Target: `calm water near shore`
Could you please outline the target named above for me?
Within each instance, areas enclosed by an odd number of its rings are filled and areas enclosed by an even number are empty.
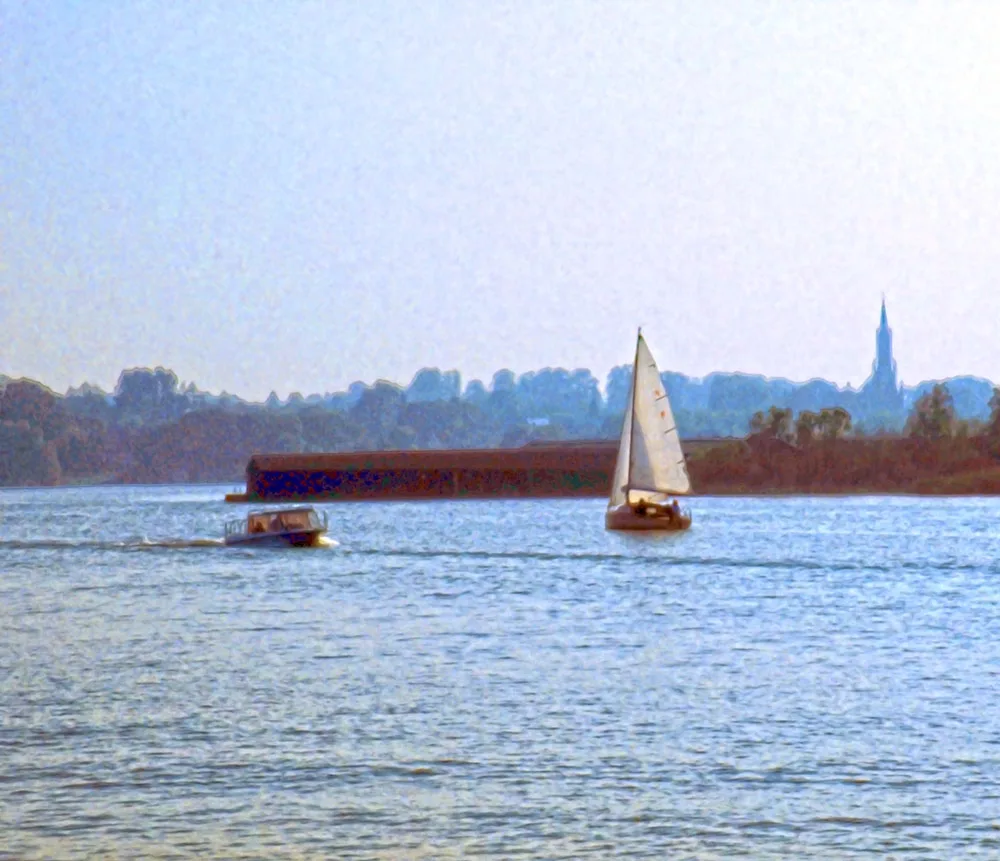
[[[224,521],[247,510],[220,501],[229,486],[0,490],[0,857],[454,858],[1000,857],[1000,498],[709,498],[692,500],[695,527],[684,535],[630,537],[604,532],[601,500],[326,505],[336,546],[300,551],[231,549],[219,546]]]

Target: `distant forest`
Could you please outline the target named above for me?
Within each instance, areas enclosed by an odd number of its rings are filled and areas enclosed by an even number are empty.
[[[134,483],[240,481],[252,452],[305,452],[391,449],[509,447],[537,440],[616,438],[619,434],[632,367],[613,368],[603,391],[589,370],[546,369],[517,376],[506,369],[495,374],[489,387],[474,379],[463,388],[458,372],[422,369],[406,388],[386,381],[352,384],[346,392],[279,399],[274,393],[263,403],[248,402],[233,395],[205,393],[165,368],[123,370],[112,394],[88,384],[60,396],[37,382],[0,377],[0,486],[90,483]],[[801,384],[742,374],[714,374],[701,380],[670,372],[662,374],[683,437],[773,438],[794,445],[816,437],[853,437],[903,433],[928,438],[1000,436],[1000,397],[989,381],[961,378],[904,389],[904,411],[898,414],[865,411],[859,392],[819,380]]]

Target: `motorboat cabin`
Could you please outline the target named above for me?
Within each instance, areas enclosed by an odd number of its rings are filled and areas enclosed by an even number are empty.
[[[226,524],[224,541],[226,545],[241,544],[271,544],[295,546],[313,546],[319,544],[321,536],[327,531],[328,521],[325,512],[322,519],[312,507],[250,512],[244,520],[233,520]]]

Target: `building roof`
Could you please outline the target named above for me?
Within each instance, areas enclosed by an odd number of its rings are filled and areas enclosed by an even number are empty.
[[[331,453],[256,453],[250,458],[247,468],[248,472],[344,471],[367,470],[534,469],[582,469],[613,469],[620,441],[614,440],[550,441],[531,443],[518,448],[356,451]],[[688,450],[717,440],[686,440],[683,447]]]

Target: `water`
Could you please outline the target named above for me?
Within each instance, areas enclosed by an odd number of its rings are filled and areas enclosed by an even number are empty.
[[[327,507],[337,546],[312,550],[238,550],[217,545],[225,520],[246,510],[220,502],[227,487],[0,491],[0,858],[154,857],[297,858],[605,858],[1000,857],[1000,499],[697,499],[689,534],[633,537],[605,533],[600,500],[360,504]]]

